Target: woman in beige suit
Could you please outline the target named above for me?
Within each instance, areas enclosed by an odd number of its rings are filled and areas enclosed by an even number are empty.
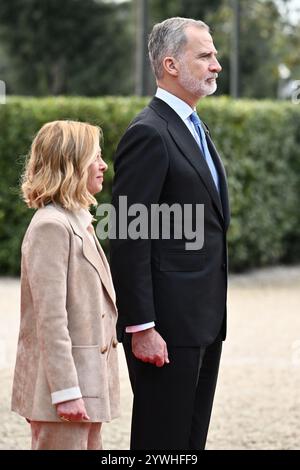
[[[32,449],[101,449],[101,423],[109,421],[118,415],[119,401],[118,369],[115,326],[117,317],[114,291],[107,261],[91,226],[92,217],[88,210],[89,206],[96,203],[94,195],[102,189],[103,179],[107,166],[102,159],[99,143],[100,128],[84,123],[69,121],[56,121],[45,124],[34,139],[23,180],[22,189],[24,199],[29,208],[37,208],[25,235],[22,246],[21,287],[21,323],[13,388],[12,409],[30,421],[32,436]]]

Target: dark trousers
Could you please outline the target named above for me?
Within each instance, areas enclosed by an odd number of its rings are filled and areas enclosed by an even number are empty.
[[[219,337],[211,346],[190,348],[182,347],[168,347],[170,363],[160,368],[148,363],[144,363],[136,359],[131,352],[131,335],[125,335],[124,346],[132,389],[134,396],[131,435],[131,449],[156,450],[201,450],[205,448],[216,384],[223,341]]]

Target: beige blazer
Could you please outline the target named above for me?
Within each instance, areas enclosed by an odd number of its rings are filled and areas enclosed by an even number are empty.
[[[13,387],[12,410],[31,420],[44,421],[60,421],[56,414],[55,397],[62,392],[76,398],[76,393],[80,391],[92,422],[106,422],[119,415],[119,388],[116,333],[115,328],[117,313],[115,305],[115,296],[108,264],[102,249],[97,240],[97,247],[75,214],[51,204],[35,213],[25,235],[22,246],[21,285],[21,322]]]

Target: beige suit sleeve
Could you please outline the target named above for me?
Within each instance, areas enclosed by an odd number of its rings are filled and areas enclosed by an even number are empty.
[[[38,221],[28,234],[26,242],[23,248],[23,254],[32,296],[36,320],[37,336],[43,365],[51,391],[53,404],[61,400],[54,399],[62,392],[73,390],[73,398],[81,397],[77,373],[72,354],[72,345],[68,328],[68,319],[66,307],[67,295],[67,285],[68,263],[71,234],[63,223],[57,220]]]

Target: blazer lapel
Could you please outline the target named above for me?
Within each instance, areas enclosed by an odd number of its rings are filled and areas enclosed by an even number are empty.
[[[229,198],[228,191],[227,182],[227,178],[225,168],[221,159],[219,155],[211,138],[209,129],[207,127],[204,122],[206,136],[209,149],[211,155],[218,172],[220,180],[220,194],[222,203],[224,219],[226,228],[228,228],[230,220]]]
[[[115,303],[115,294],[112,283],[110,277],[109,271],[109,267],[107,262],[103,251],[98,241],[95,236],[94,239],[96,240],[97,246],[93,246],[93,242],[85,232],[85,229],[81,225],[74,214],[69,211],[64,211],[75,234],[82,239],[82,244],[83,254],[86,259],[90,262],[99,274],[100,279],[113,303]]]
[[[212,198],[217,209],[222,219],[224,218],[223,213],[222,206],[219,194],[215,185],[208,166],[197,143],[186,126],[173,109],[161,100],[155,97],[149,105],[153,109],[168,122],[168,129],[173,139],[185,157],[195,169]]]
[[[108,287],[107,291],[108,290],[110,290],[110,295],[114,301],[114,303],[116,299],[115,297],[115,293],[111,276],[110,272],[110,268],[107,259],[103,250],[96,236],[97,235],[94,235],[94,239],[97,247],[98,252],[102,261],[105,271],[104,277],[105,279],[105,283]]]

